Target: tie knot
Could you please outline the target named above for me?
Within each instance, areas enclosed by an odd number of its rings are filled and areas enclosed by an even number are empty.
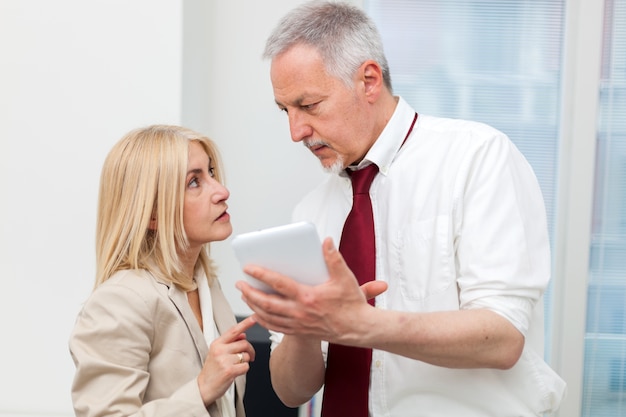
[[[353,195],[360,194],[365,194],[369,193],[369,189],[372,182],[378,171],[377,165],[373,163],[362,169],[354,171],[348,171],[348,173],[352,182],[353,191]]]

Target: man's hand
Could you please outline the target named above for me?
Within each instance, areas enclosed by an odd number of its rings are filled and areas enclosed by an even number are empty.
[[[335,247],[331,239],[327,238],[323,243],[323,253],[330,277],[325,283],[315,286],[300,284],[287,276],[256,266],[251,265],[244,268],[245,272],[274,289],[278,294],[267,294],[254,288],[242,281],[237,282],[237,287],[242,293],[242,298],[254,312],[259,324],[269,329],[289,335],[295,335],[338,343],[354,344],[362,318],[369,312],[373,312],[373,307],[366,302],[387,290],[387,283],[373,281],[359,287],[358,282]]]

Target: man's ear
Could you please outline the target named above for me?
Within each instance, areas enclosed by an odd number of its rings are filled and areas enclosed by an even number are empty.
[[[384,81],[381,67],[376,61],[368,60],[362,64],[361,68],[362,80],[364,84],[364,91],[366,96],[370,102],[375,102],[378,98],[384,86]]]

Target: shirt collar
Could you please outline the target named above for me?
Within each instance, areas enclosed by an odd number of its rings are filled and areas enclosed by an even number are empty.
[[[407,102],[400,96],[397,105],[391,118],[373,145],[367,153],[361,162],[357,165],[356,169],[361,169],[374,162],[379,168],[379,172],[386,175],[394,158],[402,145],[413,120],[415,116],[415,112]]]

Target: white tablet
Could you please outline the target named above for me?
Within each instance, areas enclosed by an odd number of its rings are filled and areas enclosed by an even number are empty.
[[[322,244],[314,225],[309,222],[299,222],[286,225],[264,229],[238,235],[233,239],[231,244],[236,256],[242,267],[249,264],[257,265],[278,272],[304,284],[311,285],[317,285],[324,282],[328,279],[328,271],[323,257]],[[266,292],[274,292],[271,288],[245,273],[247,282],[254,287]]]

